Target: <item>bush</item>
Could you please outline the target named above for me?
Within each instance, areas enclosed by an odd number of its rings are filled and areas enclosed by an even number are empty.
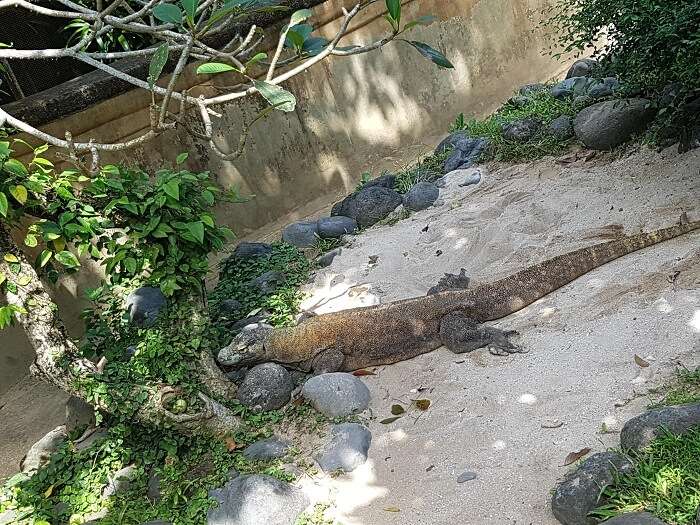
[[[556,30],[558,43],[567,52],[594,49],[606,72],[618,75],[622,81],[634,88],[658,90],[672,82],[679,82],[689,87],[700,87],[700,1],[691,0],[558,0],[553,16],[546,23]],[[607,37],[607,43],[601,48],[597,47],[602,36]]]

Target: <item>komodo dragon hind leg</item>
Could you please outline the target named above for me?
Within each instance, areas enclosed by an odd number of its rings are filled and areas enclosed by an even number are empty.
[[[336,349],[326,349],[318,353],[313,359],[311,365],[311,369],[315,375],[318,375],[326,373],[338,372],[342,369],[345,359],[345,355],[340,351]]]
[[[511,337],[517,335],[517,331],[504,331],[496,328],[483,325],[463,314],[457,312],[446,315],[441,321],[440,330],[441,342],[451,351],[455,353],[467,353],[482,348],[487,348],[493,355],[504,356],[516,353],[524,353],[525,351],[510,341]]]

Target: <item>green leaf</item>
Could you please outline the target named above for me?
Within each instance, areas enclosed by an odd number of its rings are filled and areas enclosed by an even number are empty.
[[[406,41],[411,45],[422,55],[434,63],[443,68],[452,69],[454,68],[453,64],[442,54],[428,45],[424,43],[416,41]]]
[[[215,198],[214,194],[210,191],[205,189],[202,193],[202,197],[207,205],[209,206],[213,206],[215,202]]]
[[[233,71],[240,72],[240,70],[228,64],[222,63],[213,62],[209,63],[202,64],[197,68],[196,73],[199,74],[210,74],[210,75]]]
[[[419,17],[419,18],[408,23],[404,26],[404,31],[409,30],[419,25],[422,26],[428,26],[435,22],[438,18],[433,15],[427,15]]]
[[[42,268],[47,264],[52,257],[54,253],[50,251],[45,249],[41,253],[38,258],[39,267]]]
[[[11,186],[10,185],[9,190],[11,194],[20,204],[25,205],[28,195],[27,189],[21,185]]]
[[[215,227],[215,223],[212,217],[209,215],[202,214],[199,219],[205,224],[210,227]]]
[[[398,25],[400,21],[401,15],[401,0],[386,0],[386,4],[389,15]]]
[[[314,56],[322,52],[329,43],[329,41],[322,37],[311,37],[305,41],[302,47],[302,51],[311,56]]]
[[[179,154],[176,159],[176,164],[179,165],[183,164],[188,158],[189,154],[188,152],[184,152],[180,154]]]
[[[29,247],[35,247],[38,245],[38,241],[36,235],[31,234],[27,234],[24,240],[24,244]]]
[[[12,323],[12,319],[13,310],[8,306],[0,307],[0,329],[4,329]]]
[[[183,14],[180,8],[173,4],[158,4],[153,8],[152,13],[154,17],[166,23],[181,24]]]
[[[137,263],[135,259],[131,257],[129,257],[125,259],[123,263],[128,273],[132,274],[132,275],[136,273],[137,269]]]
[[[265,53],[258,53],[253,57],[245,64],[246,68],[247,68],[259,62],[268,58],[268,55]]]
[[[10,156],[12,151],[9,146],[10,146],[10,142],[2,141],[4,142],[0,142],[0,158],[6,158]]]
[[[28,285],[32,280],[32,277],[29,275],[23,275],[18,278],[17,283],[20,286],[24,287]]]
[[[59,217],[58,225],[62,228],[76,217],[76,214],[72,212],[63,212]]]
[[[313,12],[309,9],[303,9],[297,11],[293,13],[290,19],[289,26],[291,27],[299,24],[304,21],[313,16]]]
[[[0,273],[0,286],[5,282],[7,278],[5,274],[1,272]]]
[[[199,0],[181,0],[181,3],[189,20],[193,23],[196,13],[197,9],[199,5]]]
[[[176,200],[179,201],[180,196],[179,189],[179,182],[176,180],[172,180],[163,185],[163,190],[167,195]]]
[[[13,174],[21,177],[28,175],[28,171],[24,165],[19,161],[15,159],[9,159],[4,163],[3,168]]]
[[[296,99],[294,95],[280,87],[263,81],[254,80],[253,82],[254,86],[268,102],[272,106],[282,111],[289,112],[294,111],[296,106]]]
[[[200,221],[188,223],[185,225],[187,229],[194,237],[200,244],[203,244],[204,238],[204,223]]]
[[[169,46],[167,42],[163,42],[157,49],[151,59],[149,66],[148,82],[151,89],[152,89],[159,78],[168,60],[169,54]],[[160,4],[157,7],[168,5],[171,4]],[[103,168],[104,173],[107,167]]]
[[[80,263],[75,255],[69,251],[65,250],[55,254],[56,260],[65,266],[69,268],[75,268],[80,266]]]
[[[7,213],[9,208],[9,205],[7,197],[4,192],[0,192],[0,215],[7,217]]]
[[[13,254],[12,254],[9,253],[4,255],[4,260],[9,263],[19,263],[19,259]]]

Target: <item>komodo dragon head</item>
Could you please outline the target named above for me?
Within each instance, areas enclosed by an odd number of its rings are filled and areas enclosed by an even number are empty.
[[[223,365],[240,367],[257,364],[265,361],[266,355],[265,342],[268,336],[274,330],[272,326],[264,323],[258,323],[246,326],[233,340],[230,345],[222,349],[219,353],[217,357],[218,362]]]

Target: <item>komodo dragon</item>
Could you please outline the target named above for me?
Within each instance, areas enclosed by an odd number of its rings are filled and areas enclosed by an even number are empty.
[[[523,351],[509,340],[516,332],[504,331],[482,324],[500,319],[520,310],[598,267],[630,253],[699,229],[700,221],[681,221],[679,225],[649,233],[643,233],[580,249],[539,263],[503,279],[471,289],[452,290],[386,304],[347,310],[311,317],[295,327],[274,329],[268,325],[252,325],[236,336],[231,344],[220,351],[218,358],[221,364],[239,367],[272,361],[302,370],[318,373],[337,371],[351,371],[366,367],[395,363],[445,346],[455,353],[463,353],[486,347],[495,355],[506,355]]]

